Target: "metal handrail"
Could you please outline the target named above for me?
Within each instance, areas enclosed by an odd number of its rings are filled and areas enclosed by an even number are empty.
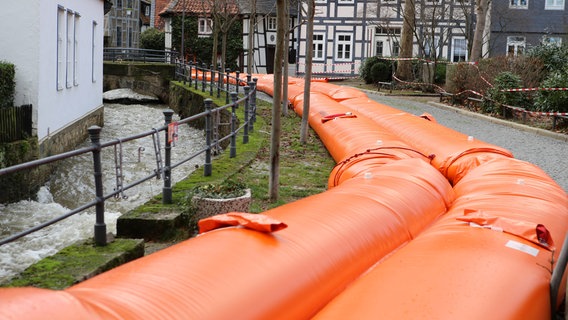
[[[177,163],[171,164],[171,155],[169,151],[168,131],[172,118],[173,110],[164,109],[165,125],[137,134],[105,142],[100,142],[101,127],[93,126],[88,129],[91,141],[91,146],[78,149],[5,168],[0,168],[0,176],[33,168],[92,152],[94,167],[93,171],[96,191],[95,199],[72,210],[50,220],[0,240],[0,246],[14,241],[74,215],[94,206],[96,207],[96,218],[94,239],[97,245],[106,245],[106,225],[104,221],[104,201],[120,194],[129,189],[153,178],[159,178],[163,176],[164,186],[162,193],[162,201],[166,204],[172,202],[171,191],[171,170],[204,153],[206,154],[204,172],[205,176],[211,175],[211,151],[221,140],[215,141],[210,140],[212,121],[206,121],[206,147],[190,155]],[[100,153],[102,149],[115,146],[122,143],[160,134],[161,132],[165,132],[164,160],[165,166],[161,166],[151,174],[127,185],[116,189],[112,192],[104,194],[102,187],[102,168],[100,161]],[[212,113],[227,109],[232,107],[232,131],[222,139],[235,137],[244,127],[245,136],[242,143],[248,143],[248,134],[251,130],[255,112],[251,107],[255,104],[256,80],[248,83],[252,86],[245,87],[246,96],[222,106],[213,109],[211,98],[204,101],[205,111],[177,121],[176,124],[186,124],[201,118],[210,118]],[[245,109],[244,125],[237,128],[235,122],[234,109],[243,101]],[[231,138],[231,156],[236,148],[236,140]]]
[[[107,47],[103,49],[103,61],[128,61],[149,62],[172,63],[177,63],[179,59],[179,52],[168,50],[159,50],[135,48],[119,47]]]

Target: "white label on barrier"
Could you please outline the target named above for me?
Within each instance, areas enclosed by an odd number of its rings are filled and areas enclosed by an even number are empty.
[[[519,242],[511,240],[509,240],[506,245],[506,247],[507,247],[524,252],[536,257],[538,255],[539,251],[539,250],[535,248],[525,244],[523,244]]]

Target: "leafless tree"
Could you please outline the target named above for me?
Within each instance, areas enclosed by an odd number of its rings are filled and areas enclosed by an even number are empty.
[[[314,22],[315,0],[308,0],[307,18],[306,27],[307,31],[306,38],[306,47],[305,70],[303,106],[300,134],[300,143],[303,144],[307,143],[309,124],[308,126],[308,121],[310,105],[310,94],[312,71],[313,47],[313,28]]]
[[[415,0],[406,0],[405,3],[403,17],[404,17],[403,26],[401,34],[400,51],[400,57],[403,59],[410,59],[413,55],[413,37],[416,26],[415,19],[416,21],[415,12],[416,9],[415,4]],[[402,80],[412,80],[412,65],[410,60],[402,60],[398,62],[397,71],[397,76]]]
[[[269,197],[271,201],[278,201],[279,185],[280,151],[281,121],[282,86],[282,68],[284,57],[284,38],[287,33],[286,8],[288,1],[284,0],[276,0],[277,10],[277,24],[276,47],[274,62],[274,90],[272,112],[271,141],[270,150],[270,160]]]
[[[477,62],[481,59],[483,54],[482,49],[484,41],[487,14],[492,0],[476,0],[476,12],[477,22],[473,39],[472,47],[471,52],[471,61]]]

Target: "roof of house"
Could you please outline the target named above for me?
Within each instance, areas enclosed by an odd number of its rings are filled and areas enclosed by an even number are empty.
[[[212,11],[212,5],[216,2],[221,2],[218,0],[171,0],[167,6],[160,12],[160,16],[176,15],[184,12],[188,14],[210,14]],[[230,13],[239,14],[239,7],[237,3],[232,0],[225,0],[226,2],[222,4],[225,8],[225,4]]]
[[[256,0],[256,14],[267,15],[271,15],[276,16],[276,0]],[[247,14],[251,13],[250,4],[251,6],[251,0],[238,0],[241,14]],[[298,0],[290,0],[290,6],[289,8],[291,16],[296,16],[298,11],[297,8]]]
[[[160,30],[164,30],[164,21],[160,15],[160,14],[167,6],[170,1],[171,0],[155,0],[155,16],[154,27]]]

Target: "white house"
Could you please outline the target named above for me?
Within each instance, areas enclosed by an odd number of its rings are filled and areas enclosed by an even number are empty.
[[[87,135],[84,127],[94,123],[85,120],[97,112],[102,120],[103,33],[104,15],[110,4],[109,0],[19,0],[4,2],[0,13],[0,60],[12,63],[16,66],[16,87],[14,101],[14,105],[32,104],[34,112],[33,119],[35,130],[41,146],[42,142],[50,139],[58,133],[77,123],[83,123],[79,135]]]
[[[313,60],[312,71],[314,76],[337,78],[357,76],[364,59],[374,56],[395,57],[399,55],[399,44],[403,22],[403,0],[315,0],[314,34],[313,39]],[[466,36],[472,35],[473,25],[470,18],[474,15],[473,6],[474,2],[469,0],[416,0],[416,24],[418,35],[414,40],[414,56],[433,56],[450,61],[466,60],[467,46]],[[302,23],[299,36],[298,65],[298,74],[305,74],[306,32],[306,26]]]

